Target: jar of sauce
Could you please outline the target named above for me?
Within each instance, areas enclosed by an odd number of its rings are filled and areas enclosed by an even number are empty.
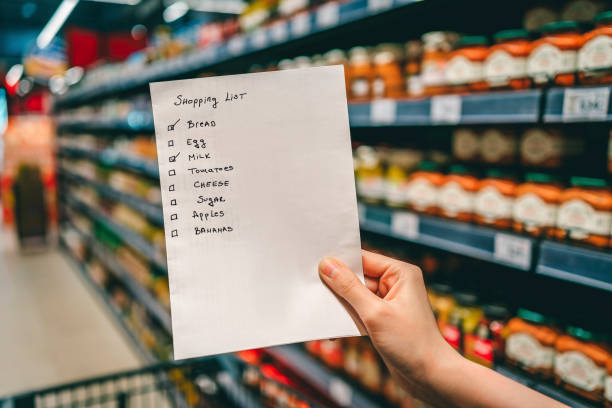
[[[453,156],[457,159],[463,161],[472,161],[478,159],[481,149],[481,137],[473,128],[457,128],[453,130],[452,139],[452,146]]]
[[[384,172],[381,158],[379,152],[371,146],[361,145],[356,150],[357,166],[356,177],[356,188],[358,197],[365,202],[373,204],[379,204],[383,200],[385,191]]]
[[[435,283],[429,286],[429,297],[432,308],[439,321],[446,322],[448,321],[451,312],[455,305],[455,300],[452,294],[452,288],[448,285],[440,283]]]
[[[501,305],[495,304],[487,304],[482,306],[482,308],[484,314],[475,329],[473,334],[466,334],[464,344],[466,358],[483,365],[492,368],[496,362],[502,361],[504,347],[504,330],[509,316],[509,312],[507,308]]]
[[[517,184],[511,174],[498,170],[493,169],[488,171],[486,177],[479,182],[479,187],[474,200],[474,218],[477,223],[486,225],[490,225],[502,228],[510,228],[512,225],[512,213],[516,192]]]
[[[558,130],[538,127],[527,129],[523,134],[520,141],[520,146],[521,160],[522,164],[530,166],[551,167],[557,167],[561,166],[565,148],[563,134]]]
[[[482,36],[465,36],[458,41],[455,50],[449,54],[445,70],[445,76],[447,84],[452,90],[457,92],[474,91],[480,91],[488,89],[488,83],[484,80],[483,65],[488,53],[488,42],[486,37]]]
[[[388,164],[385,177],[385,194],[386,204],[391,207],[404,208],[408,206],[408,181],[410,172],[414,169],[420,160],[421,156],[419,152],[406,149],[393,149],[388,156]]]
[[[553,375],[553,367],[555,352],[554,346],[559,334],[558,330],[552,325],[552,320],[541,314],[525,309],[519,309],[517,313],[517,317],[512,318],[508,323],[508,336],[506,340],[505,352],[506,360],[509,364],[517,366],[532,374],[541,376],[543,378],[551,378]]]
[[[548,175],[540,173],[529,173],[526,177],[526,182],[517,186],[516,191],[516,197],[513,208],[513,226],[516,231],[521,232],[526,232],[535,236],[551,236],[555,225],[557,210],[562,189],[559,183],[552,177]]]
[[[439,190],[438,197],[438,205],[440,209],[440,214],[446,217],[468,222],[472,220],[474,208],[474,195],[478,188],[479,182],[477,178],[473,176],[466,167],[459,165],[450,166],[450,170]]]
[[[364,47],[353,47],[349,52],[349,96],[352,101],[359,102],[368,101],[371,97],[372,94],[371,85],[374,73],[368,50]]]
[[[423,52],[423,46],[421,40],[410,40],[405,45],[405,63],[404,70],[406,77],[406,94],[410,97],[418,97],[423,96],[425,91],[421,71],[421,63]]]
[[[333,49],[322,55],[326,65],[343,65],[344,67],[347,96],[349,93],[349,70],[348,66],[345,52],[339,49]]]
[[[455,41],[456,37],[455,33],[450,33],[439,31],[426,33],[421,37],[423,44],[423,54],[421,64],[422,79],[426,95],[434,95],[446,93],[448,89],[446,85],[445,69],[449,53]]]
[[[477,304],[478,299],[475,294],[468,292],[455,292],[454,296],[456,303],[449,316],[448,323],[444,324],[442,328],[442,334],[449,344],[462,353],[464,350],[466,336],[474,333],[477,326],[483,315],[482,310]]]
[[[440,172],[439,167],[436,163],[430,161],[420,162],[417,170],[410,176],[407,187],[408,204],[411,209],[415,211],[431,214],[438,214],[438,191],[444,180],[444,175]]]
[[[402,70],[400,63],[402,58],[401,48],[394,44],[382,44],[377,47],[373,58],[374,66],[374,77],[372,83],[372,98],[400,98],[404,96],[404,82]]]
[[[521,89],[528,88],[530,84],[526,71],[526,60],[530,52],[531,46],[528,31],[520,29],[513,30],[505,30],[497,32],[494,37],[495,44],[489,48],[488,54],[485,60],[483,69],[485,79],[491,88],[500,89]]]
[[[527,73],[536,85],[545,85],[552,83],[562,86],[570,86],[576,83],[575,79],[577,68],[577,53],[582,44],[582,38],[579,23],[572,21],[560,21],[544,25],[540,31],[543,37],[533,42],[530,54],[527,60]]]
[[[557,215],[556,236],[561,239],[569,238],[605,248],[609,244],[612,225],[612,194],[604,179],[577,177],[572,177],[571,182],[572,187],[563,191],[560,196],[560,202]]]
[[[517,154],[517,138],[513,130],[504,128],[491,128],[486,130],[482,133],[480,147],[480,156],[484,162],[488,163],[503,164],[509,164],[514,162]]]
[[[605,406],[607,408],[612,408],[612,359],[609,359],[607,365],[607,374],[605,380],[604,398]]]
[[[578,69],[581,82],[587,84],[603,84],[612,83],[612,10],[597,14],[593,20],[596,25],[595,29],[588,32],[583,35],[583,44],[578,53]]]
[[[604,393],[606,370],[606,366],[612,358],[609,347],[604,346],[602,337],[578,327],[567,327],[567,335],[561,335],[555,343],[556,353],[554,366],[555,384],[595,402],[602,402],[604,398]]]

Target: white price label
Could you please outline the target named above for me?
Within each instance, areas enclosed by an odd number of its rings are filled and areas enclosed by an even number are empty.
[[[368,0],[368,9],[371,11],[376,12],[386,10],[392,7],[393,3],[393,0]]]
[[[339,6],[337,2],[332,2],[323,5],[317,10],[316,17],[316,23],[319,28],[326,28],[332,26],[337,25],[339,21]]]
[[[252,34],[251,39],[252,43],[255,48],[262,48],[266,46],[268,41],[267,33],[265,29],[258,29]]]
[[[391,232],[396,235],[402,237],[410,239],[417,239],[419,234],[419,219],[417,215],[412,213],[406,212],[396,212],[392,214],[391,223]]]
[[[525,269],[529,268],[531,264],[532,246],[531,241],[528,239],[501,233],[497,233],[494,238],[494,258],[498,260],[507,262],[521,267]]]
[[[244,51],[246,44],[245,38],[244,38],[240,36],[235,36],[229,40],[228,45],[228,49],[231,54],[236,55],[240,54]]]
[[[294,17],[291,22],[291,31],[294,36],[302,36],[307,35],[310,31],[310,26],[311,22],[310,18],[310,14],[306,12],[302,12]]]
[[[563,110],[562,115],[564,121],[595,120],[605,120],[607,116],[608,112],[610,92],[610,88],[604,87],[599,88],[569,89],[564,90]]]
[[[461,117],[462,103],[461,97],[458,95],[444,95],[442,96],[435,96],[431,98],[430,118],[433,123],[458,123]]]
[[[288,37],[288,30],[287,23],[283,21],[282,21],[273,25],[270,30],[271,37],[274,42],[278,43],[287,41]]]
[[[334,377],[329,381],[329,393],[332,398],[341,406],[350,406],[352,399],[352,391],[351,387],[338,378]]]
[[[395,100],[387,99],[381,99],[377,100],[373,100],[370,105],[370,119],[372,123],[379,124],[390,124],[395,122],[396,118],[397,105]]]
[[[364,223],[366,220],[366,208],[364,204],[360,203],[358,203],[358,215],[359,221],[360,223]]]

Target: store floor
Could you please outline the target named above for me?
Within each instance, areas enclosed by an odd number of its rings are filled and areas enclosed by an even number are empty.
[[[137,367],[142,363],[129,341],[95,294],[62,253],[53,249],[42,252],[24,254],[17,250],[12,233],[0,230],[0,397],[15,393]]]

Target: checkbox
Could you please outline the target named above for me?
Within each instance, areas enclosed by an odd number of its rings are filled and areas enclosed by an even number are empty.
[[[175,229],[171,231],[171,237],[178,237],[178,231]]]
[[[176,160],[176,156],[170,156],[169,158],[169,162],[175,162]]]
[[[170,192],[174,192],[175,190],[175,185],[173,184],[169,186],[169,190]]]
[[[177,201],[176,199],[172,199],[170,203],[172,206],[176,206],[177,205]]]
[[[173,140],[169,140],[168,143],[168,147],[172,147],[174,146],[174,142]]]
[[[168,174],[170,175],[168,176],[175,176],[176,174],[176,173],[175,169],[171,169]]]
[[[170,219],[172,220],[176,220],[178,219],[178,215],[176,214],[171,214]]]

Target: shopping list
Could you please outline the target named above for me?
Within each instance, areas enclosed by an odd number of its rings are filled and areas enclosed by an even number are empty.
[[[348,311],[321,281],[317,271],[319,260],[328,255],[345,262],[363,280],[357,207],[355,190],[343,66],[314,68],[150,83],[163,204],[175,360],[315,339],[359,335],[360,330]]]

